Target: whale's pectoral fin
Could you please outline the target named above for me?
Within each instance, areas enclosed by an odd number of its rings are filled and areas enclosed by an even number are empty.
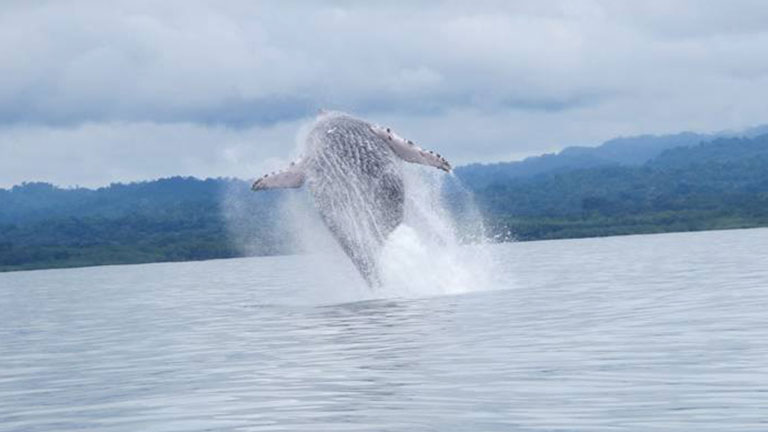
[[[408,147],[395,144],[390,144],[393,150],[399,157],[408,162],[416,163],[424,165],[432,166],[447,172],[451,172],[452,167],[448,161],[439,154],[422,149],[412,144]]]
[[[300,188],[304,183],[305,179],[305,175],[302,164],[294,162],[285,170],[265,175],[254,182],[252,186],[252,190],[256,191],[260,190],[280,188]]]
[[[371,128],[374,133],[385,140],[389,146],[397,156],[406,161],[435,167],[450,173],[452,168],[449,162],[439,154],[425,150],[416,145],[411,141],[403,138],[397,135],[388,128],[384,128],[377,125],[372,125]]]

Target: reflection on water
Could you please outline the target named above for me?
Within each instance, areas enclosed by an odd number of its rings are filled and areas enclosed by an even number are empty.
[[[284,257],[10,273],[0,274],[0,431],[96,430],[100,431],[307,430],[528,430],[532,431],[659,430],[767,430],[768,388],[768,230],[732,231],[508,244],[490,247],[500,269],[493,286],[468,287],[475,292],[454,296],[386,298],[387,292],[367,294],[345,285],[354,268],[320,276],[307,271],[307,257]]]

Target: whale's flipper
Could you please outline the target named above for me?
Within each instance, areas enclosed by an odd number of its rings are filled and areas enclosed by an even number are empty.
[[[371,128],[374,133],[385,140],[396,155],[406,161],[435,167],[450,173],[452,168],[448,161],[438,154],[431,151],[427,151],[415,145],[412,141],[404,139],[393,132],[389,128],[385,128],[377,125],[372,125]]]
[[[294,162],[285,170],[265,175],[254,182],[251,189],[255,191],[266,189],[285,188],[299,188],[304,184],[305,178],[305,174],[303,168],[303,164]]]

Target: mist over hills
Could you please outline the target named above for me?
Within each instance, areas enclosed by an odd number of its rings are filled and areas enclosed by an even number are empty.
[[[171,214],[177,208],[196,204],[200,205],[215,204],[216,197],[222,194],[230,185],[240,181],[232,179],[212,179],[198,180],[190,178],[174,177],[157,180],[126,184],[118,183],[97,189],[79,188],[62,189],[47,183],[32,182],[6,189],[0,189],[0,223],[27,223],[65,217],[117,217],[132,213],[142,213],[156,211],[161,211],[165,214]]]
[[[768,124],[737,131],[724,131],[708,134],[685,132],[663,135],[645,135],[614,138],[596,147],[584,147],[580,146],[568,147],[559,152],[530,157],[521,161],[505,162],[490,164],[472,164],[456,168],[456,173],[475,188],[481,188],[491,184],[517,178],[534,176],[539,174],[578,169],[621,165],[630,166],[642,165],[669,149],[680,147],[688,147],[719,138],[736,137],[754,138],[768,133]]]
[[[474,193],[492,235],[500,234],[521,240],[762,226],[768,225],[768,135],[766,126],[739,134],[727,133],[708,135],[685,133],[672,135],[617,138],[594,148],[570,147],[557,154],[544,155],[515,162],[457,167],[456,174]],[[223,178],[200,180],[186,176],[144,182],[112,185],[97,189],[62,189],[46,183],[27,183],[0,191],[0,270],[219,258],[294,252],[274,204],[289,190],[263,193],[255,200],[247,181]]]
[[[627,138],[618,138],[610,140],[597,147],[567,147],[560,152],[529,157],[521,161],[486,164],[473,164],[456,168],[456,173],[477,189],[488,185],[513,179],[535,176],[539,174],[577,169],[621,165],[641,165],[669,148],[694,145],[711,138],[711,136],[686,132],[681,134],[658,136],[649,135]]]

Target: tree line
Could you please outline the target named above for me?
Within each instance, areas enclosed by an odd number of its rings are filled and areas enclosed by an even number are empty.
[[[572,150],[524,163],[477,165],[457,168],[457,175],[473,193],[491,235],[527,240],[768,226],[768,134],[747,138],[719,138],[691,145],[689,135],[681,135],[682,145],[667,137],[665,142],[648,141],[623,143],[622,151],[599,147],[586,153]],[[0,270],[12,270],[110,264],[193,260],[288,253],[296,250],[285,241],[287,237],[277,203],[286,192],[251,193],[247,181],[225,178],[201,180],[189,177],[174,177],[152,181],[111,185],[98,189],[60,188],[44,183],[25,183],[9,189],[0,189]],[[650,146],[655,150],[636,149],[632,146]]]

